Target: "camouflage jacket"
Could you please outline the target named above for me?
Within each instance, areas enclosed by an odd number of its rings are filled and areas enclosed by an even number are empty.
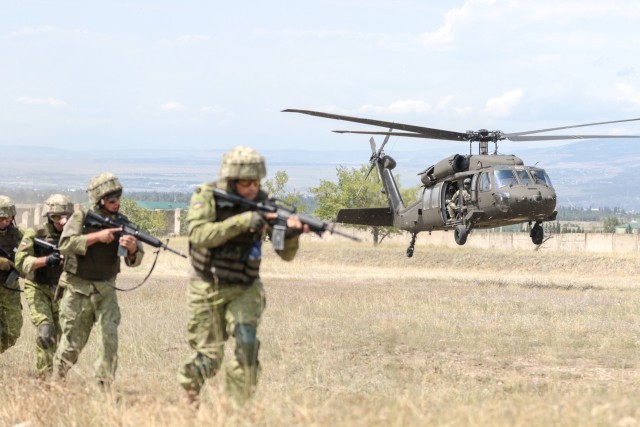
[[[114,291],[113,282],[113,278],[105,277],[104,280],[89,280],[67,271],[67,263],[72,262],[79,256],[86,256],[88,251],[87,242],[84,225],[86,213],[86,207],[75,211],[66,223],[60,239],[59,246],[60,251],[65,257],[65,270],[61,277],[61,285],[87,296],[91,294],[94,288],[101,293],[110,291]],[[135,267],[141,264],[144,254],[143,244],[138,240],[138,250],[134,261],[130,261],[128,257],[124,257],[126,266]],[[92,207],[90,207],[103,216],[111,216],[108,212]],[[115,262],[119,262],[117,254],[117,249],[114,248],[113,255]],[[100,245],[103,243],[97,243],[94,245]]]
[[[249,230],[252,212],[244,212],[219,221],[216,216],[216,206],[213,194],[214,183],[207,183],[199,186],[195,191],[191,199],[190,206],[187,216],[190,247],[199,249],[206,248],[210,249],[220,247]],[[295,235],[286,239],[284,249],[275,252],[284,260],[289,261],[295,257],[299,246],[299,235]],[[206,280],[211,279],[207,277],[199,277]],[[197,276],[202,276],[197,272],[193,272]]]
[[[37,270],[38,274],[32,268],[38,257],[44,255],[35,244],[35,238],[44,240],[52,244],[57,246],[61,233],[57,231],[52,224],[47,223],[36,227],[25,230],[22,240],[16,253],[15,260],[16,267],[31,283],[41,283],[51,285],[57,284],[58,279],[62,271],[62,267],[43,267]]]

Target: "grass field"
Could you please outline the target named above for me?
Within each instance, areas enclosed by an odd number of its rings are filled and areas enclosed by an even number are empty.
[[[283,425],[406,426],[442,425],[531,426],[636,426],[640,424],[640,287],[637,280],[640,272],[640,255],[518,251],[489,251],[462,247],[449,249],[421,245],[411,260],[404,256],[406,244],[375,247],[365,244],[305,241],[295,261],[286,264],[267,252],[262,275],[267,291],[267,308],[260,328],[262,375],[257,397],[240,410],[227,400],[218,377],[206,385],[200,410],[193,410],[182,402],[182,394],[175,378],[177,368],[190,351],[186,341],[186,261],[163,252],[150,282],[134,292],[119,294],[123,317],[120,329],[120,356],[115,393],[103,394],[93,383],[94,344],[91,340],[65,384],[42,383],[35,379],[34,350],[35,329],[26,316],[22,335],[16,346],[0,356],[0,425],[127,426]],[[151,259],[148,255],[143,268],[121,274],[120,286],[134,286],[144,275]]]

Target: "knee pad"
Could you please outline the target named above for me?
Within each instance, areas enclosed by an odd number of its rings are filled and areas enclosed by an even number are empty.
[[[46,350],[54,346],[55,342],[55,326],[52,324],[42,324],[38,326],[38,336],[36,340],[37,344],[42,348]]]
[[[241,366],[256,366],[258,363],[258,352],[260,343],[257,337],[257,330],[255,326],[248,324],[239,324],[235,326],[234,333],[236,342],[235,357]]]
[[[217,360],[211,358],[201,353],[198,353],[194,361],[194,365],[200,374],[203,378],[210,378],[214,376],[218,372],[219,368],[219,364]]]

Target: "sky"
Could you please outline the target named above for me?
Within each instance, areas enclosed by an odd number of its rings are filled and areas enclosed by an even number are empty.
[[[309,109],[407,123],[455,131],[484,128],[512,132],[583,123],[640,117],[640,3],[635,1],[603,0],[458,0],[441,1],[321,0],[224,2],[213,0],[125,0],[94,1],[6,0],[0,22],[0,145],[22,145],[83,150],[143,148],[148,150],[230,148],[244,143],[259,150],[296,148],[332,152],[360,147],[369,151],[365,136],[331,134],[332,129],[365,129],[366,126],[282,112],[286,108]],[[640,134],[640,122],[587,129],[591,132]],[[424,140],[403,140],[394,146],[414,150]]]

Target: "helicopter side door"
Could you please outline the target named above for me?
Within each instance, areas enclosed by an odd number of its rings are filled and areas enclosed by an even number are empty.
[[[423,196],[423,209],[422,213],[424,230],[430,231],[445,224],[444,213],[446,209],[443,197],[443,183],[438,183],[431,187],[426,187]]]
[[[495,205],[493,186],[493,175],[492,171],[483,171],[477,179],[477,207],[484,212],[484,218],[492,218],[498,214]]]

